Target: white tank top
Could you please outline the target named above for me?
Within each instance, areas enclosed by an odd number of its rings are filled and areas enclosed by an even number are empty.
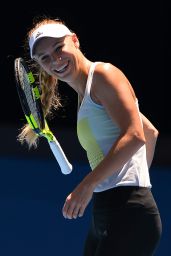
[[[86,151],[89,163],[92,170],[98,165],[108,152],[117,139],[120,134],[120,130],[116,123],[110,118],[106,112],[104,107],[94,102],[91,98],[90,94],[93,75],[95,67],[99,62],[94,62],[91,66],[89,71],[84,97],[80,106],[79,105],[77,120],[77,133],[80,143],[85,150]],[[119,170],[114,172],[114,174],[106,179],[95,188],[94,192],[100,192],[112,188],[119,186],[134,186],[147,187],[151,188],[149,173],[146,158],[146,149],[145,145],[140,148],[124,166]],[[138,108],[138,101],[137,103],[136,103]]]

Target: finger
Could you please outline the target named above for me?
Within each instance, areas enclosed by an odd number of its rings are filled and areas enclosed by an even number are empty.
[[[70,202],[66,201],[63,208],[63,215],[65,218],[72,219],[73,216],[73,212],[75,208],[75,203],[74,202],[72,203],[68,203]]]
[[[80,209],[79,210],[78,216],[81,217],[83,216],[86,206],[87,205],[81,205]]]
[[[75,203],[71,203],[73,204],[70,204],[68,208],[67,207],[66,218],[71,219],[73,218],[73,212],[75,208]]]
[[[77,204],[73,210],[72,216],[75,220],[77,218],[80,211],[81,205],[79,204]]]
[[[64,218],[67,218],[67,214],[68,208],[69,207],[67,203],[65,201],[64,207],[63,205],[62,211]]]
[[[64,205],[62,209],[63,216],[66,218],[67,218],[67,213],[70,206],[71,193],[66,199]]]
[[[63,207],[62,210],[63,215],[66,219],[67,218],[67,214],[69,206],[69,201],[68,197],[67,197]]]

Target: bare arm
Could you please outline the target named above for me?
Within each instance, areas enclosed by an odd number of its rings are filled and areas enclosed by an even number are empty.
[[[150,121],[141,113],[143,123],[144,133],[146,140],[146,151],[148,167],[150,168],[151,164],[153,160],[155,149],[156,143],[159,133],[158,131]]]

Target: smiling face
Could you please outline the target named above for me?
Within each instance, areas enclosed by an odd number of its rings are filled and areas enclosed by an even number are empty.
[[[44,70],[49,74],[53,76],[54,76],[60,80],[67,82],[71,81],[75,76],[75,75],[77,68],[77,58],[79,45],[79,41],[74,33],[73,35],[71,35],[60,38],[44,37],[37,41],[35,47],[34,45],[33,57]]]

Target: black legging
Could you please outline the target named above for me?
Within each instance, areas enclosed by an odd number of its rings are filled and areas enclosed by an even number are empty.
[[[119,187],[102,192],[94,193],[93,200],[93,214],[91,226],[85,243],[84,256],[153,256],[160,240],[162,231],[162,226],[159,212],[150,189],[146,188],[132,187]]]

